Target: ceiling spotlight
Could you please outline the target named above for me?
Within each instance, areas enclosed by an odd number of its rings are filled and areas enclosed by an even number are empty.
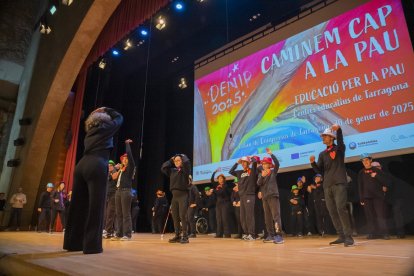
[[[205,1],[206,0],[196,0],[201,3]]]
[[[160,30],[164,29],[166,25],[166,21],[164,17],[160,16],[157,19],[156,23],[156,27],[159,31]]]
[[[180,80],[180,84],[179,82],[178,86],[180,89],[185,89],[187,86],[186,80],[185,78],[181,78]]]
[[[104,70],[106,66],[106,61],[103,59],[102,58],[98,65],[100,69]]]
[[[125,41],[124,50],[128,50],[129,49],[133,46],[132,41],[131,43],[130,39],[128,39]]]
[[[44,34],[48,34],[52,31],[50,27],[51,26],[46,25],[45,23],[41,23],[40,26],[40,30],[39,28],[40,33]]]
[[[113,50],[112,53],[114,56],[119,56],[119,54],[120,54],[118,50]]]
[[[49,10],[49,11],[51,15],[55,15],[54,14],[57,10],[56,6],[54,5],[52,5]]]
[[[62,0],[62,4],[65,5],[69,6],[70,5],[73,3],[73,0]]]
[[[141,46],[145,41],[144,40],[140,40],[137,44],[137,46]]]
[[[145,29],[143,29],[140,31],[141,35],[146,36],[148,35],[148,31]]]
[[[175,57],[170,61],[173,63],[177,61],[178,61],[179,57],[177,57],[179,56]]]
[[[175,5],[175,9],[179,11],[183,10],[183,6],[184,7],[182,3],[181,2],[177,2]]]

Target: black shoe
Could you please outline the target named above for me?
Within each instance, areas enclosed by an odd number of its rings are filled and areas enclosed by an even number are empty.
[[[397,235],[397,238],[400,239],[405,239],[405,235],[403,234],[399,234],[401,235]]]
[[[181,244],[189,243],[189,241],[188,236],[183,236],[180,241]]]
[[[231,235],[224,235],[224,238],[231,238]]]
[[[197,237],[196,234],[191,234],[187,237],[190,238],[196,238]]]
[[[344,245],[345,247],[354,246],[355,244],[354,240],[353,240],[352,236],[349,236],[345,238]]]
[[[345,237],[343,236],[339,236],[338,239],[329,243],[331,245],[335,245],[340,244],[345,242]]]
[[[241,235],[237,235],[232,238],[236,239],[241,239],[243,237]]]
[[[223,236],[221,235],[217,235],[213,238],[223,238]]]
[[[371,234],[370,234],[365,238],[368,239],[375,239],[375,236]]]
[[[388,235],[383,235],[382,239],[386,240],[390,240],[390,236]]]
[[[180,236],[179,235],[175,235],[171,240],[170,238],[168,242],[171,243],[176,243],[180,242]]]

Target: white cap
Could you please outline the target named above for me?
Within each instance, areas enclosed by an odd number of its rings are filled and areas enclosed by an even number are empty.
[[[333,137],[335,139],[336,139],[336,135],[332,129],[330,128],[326,128],[322,134],[321,133],[321,137],[325,135],[327,135]]]

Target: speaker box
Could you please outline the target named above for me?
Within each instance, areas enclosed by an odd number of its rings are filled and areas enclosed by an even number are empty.
[[[7,161],[7,166],[10,167],[15,167],[19,166],[20,162],[20,159],[12,159]]]
[[[22,137],[15,139],[14,142],[14,146],[23,146],[25,143],[25,139]]]
[[[26,125],[30,125],[32,122],[31,118],[23,118],[19,120],[19,123],[21,126]]]

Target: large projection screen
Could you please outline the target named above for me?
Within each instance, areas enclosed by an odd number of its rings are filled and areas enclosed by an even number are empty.
[[[309,155],[317,155],[324,148],[319,135],[327,127],[335,123],[341,125],[345,138],[347,162],[355,160],[363,152],[373,153],[376,158],[414,151],[414,101],[413,96],[414,74],[414,54],[400,0],[375,0],[370,1],[339,1],[311,15],[232,53],[195,71],[194,112],[194,156],[193,177],[197,184],[208,181],[213,171],[220,167],[226,176],[230,167],[241,157],[247,155],[266,156],[266,148],[270,148],[281,162],[281,172],[309,167]]]

